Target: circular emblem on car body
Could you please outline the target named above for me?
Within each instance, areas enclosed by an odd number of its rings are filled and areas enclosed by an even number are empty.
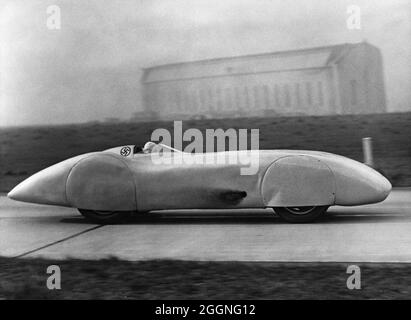
[[[120,153],[122,156],[127,157],[129,154],[130,156],[131,150],[131,148],[127,146],[122,148],[121,147]]]

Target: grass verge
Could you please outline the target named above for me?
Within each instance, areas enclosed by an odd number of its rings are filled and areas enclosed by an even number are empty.
[[[97,261],[77,260],[56,261],[40,259],[24,259],[0,258],[0,298],[11,299],[411,299],[411,264],[363,263],[356,264],[361,267],[361,290],[349,290],[346,285],[347,279],[350,275],[346,273],[347,267],[353,263],[286,263],[264,262],[205,262],[162,260],[131,262],[114,259],[106,259]],[[51,275],[46,273],[47,266],[57,264],[61,271],[61,290],[47,290],[46,285],[47,278]]]

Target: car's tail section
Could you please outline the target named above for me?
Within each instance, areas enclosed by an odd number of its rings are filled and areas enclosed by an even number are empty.
[[[8,197],[14,200],[33,203],[42,204],[66,206],[70,206],[66,196],[66,184],[67,178],[72,168],[76,164],[82,159],[86,158],[89,154],[82,155],[65,160],[40,171],[26,179],[19,184],[8,193]]]

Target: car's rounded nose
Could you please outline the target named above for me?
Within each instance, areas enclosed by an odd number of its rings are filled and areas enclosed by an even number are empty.
[[[377,192],[381,195],[382,199],[381,201],[387,198],[390,193],[392,189],[392,185],[389,180],[385,177],[381,175],[381,176],[379,179],[378,185]]]
[[[363,164],[359,164],[351,167],[350,171],[339,174],[336,178],[337,190],[336,199],[337,204],[350,205],[358,205],[376,203],[380,202],[386,199],[392,188],[392,186],[388,179],[375,170]]]
[[[333,172],[335,183],[335,205],[345,205],[349,206],[354,205],[360,205],[376,203],[385,200],[389,194],[392,188],[390,181],[376,170],[367,165],[351,159],[341,156],[329,154],[324,154],[321,158],[329,167]]]
[[[371,203],[375,203],[380,202],[386,199],[390,192],[392,188],[392,186],[388,179],[386,178],[378,172],[370,168],[373,172],[368,174],[366,177],[362,177],[358,192],[359,196],[363,202]]]

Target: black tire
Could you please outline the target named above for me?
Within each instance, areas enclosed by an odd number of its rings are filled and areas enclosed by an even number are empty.
[[[98,224],[113,224],[118,223],[124,221],[129,218],[132,214],[132,212],[128,211],[99,211],[83,209],[78,209],[78,210],[85,218],[91,222]]]
[[[307,223],[312,222],[317,219],[324,214],[327,210],[329,206],[305,206],[303,207],[273,207],[274,211],[285,221],[291,223]]]

